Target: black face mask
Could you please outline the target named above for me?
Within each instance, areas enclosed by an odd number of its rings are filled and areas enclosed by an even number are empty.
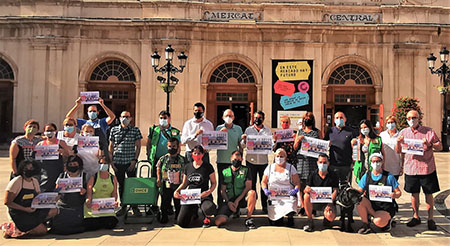
[[[79,170],[79,166],[68,166],[66,167],[67,171],[74,173]]]
[[[168,148],[168,153],[172,155],[176,154],[178,150],[177,148]]]
[[[303,122],[304,125],[309,127],[310,126],[314,125],[313,124],[313,120],[311,119],[305,119]]]
[[[232,163],[233,167],[238,168],[242,165],[242,161],[235,159],[236,160],[232,160]]]
[[[255,124],[259,126],[260,125],[263,123],[263,120],[259,118],[256,118],[254,122]]]
[[[197,119],[199,119],[203,117],[203,112],[197,111],[194,112],[194,117]]]
[[[24,170],[24,175],[26,178],[30,178],[34,176],[35,174],[35,170],[33,169],[29,170],[28,168],[28,170]]]

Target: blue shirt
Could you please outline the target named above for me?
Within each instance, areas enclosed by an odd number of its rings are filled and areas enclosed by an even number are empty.
[[[389,172],[386,183],[387,186],[391,186],[393,190],[397,188],[399,185],[397,181],[394,176],[390,173]],[[363,175],[363,176],[359,182],[358,185],[360,188],[364,189],[366,184],[366,177],[367,173]],[[382,178],[382,174],[375,176],[372,171],[371,174],[371,176],[372,180],[377,181],[378,181]]]
[[[228,148],[225,150],[217,150],[217,163],[223,163],[230,164],[231,162],[230,160],[232,152],[239,149],[240,140],[243,133],[242,129],[239,125],[233,124],[232,128],[228,130]],[[224,124],[217,126],[216,131],[220,131],[221,129],[225,128],[225,124]]]
[[[331,141],[331,144],[329,152],[330,156],[330,165],[337,166],[349,166],[353,163],[352,156],[352,151],[351,140],[357,136],[353,129],[345,125],[341,130],[334,126],[326,132],[324,139]]]
[[[106,120],[106,118],[99,119],[93,120],[95,121],[77,118],[77,128],[81,130],[81,129],[84,124],[88,124],[90,125],[94,127],[92,128],[100,128],[106,136],[107,130],[109,125],[108,124]]]

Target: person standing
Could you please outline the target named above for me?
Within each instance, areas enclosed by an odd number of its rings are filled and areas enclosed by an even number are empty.
[[[397,124],[397,120],[394,115],[389,115],[391,116],[386,117],[386,125],[387,129],[379,134],[382,139],[384,154],[385,156],[384,169],[390,173],[393,174],[398,182],[399,177],[403,174],[403,165],[402,158],[400,154],[396,152],[395,147],[397,143],[397,139],[399,135],[399,132],[396,126]]]
[[[142,136],[140,131],[137,127],[130,125],[132,118],[130,112],[124,110],[121,114],[120,120],[121,124],[112,128],[110,135],[110,142],[109,147],[110,157],[112,161],[112,166],[115,172],[119,185],[119,194],[122,199],[124,188],[125,175],[128,177],[136,177],[136,163],[137,163],[141,148],[141,142]],[[122,215],[126,212],[126,206],[122,206],[117,213],[118,217]],[[137,206],[133,206],[133,214],[140,217],[141,213]]]
[[[286,142],[278,142],[277,139],[276,132],[273,133],[274,144],[272,149],[275,151],[280,148],[284,149],[286,151],[287,155],[287,162],[293,165],[295,167],[297,163],[297,159],[294,152],[294,141],[296,138],[297,134],[297,130],[293,130],[293,136],[292,136],[294,140]],[[281,116],[280,119],[282,127],[283,130],[290,129],[291,120],[289,116]]]
[[[246,166],[249,167],[252,181],[252,190],[256,190],[257,178],[259,174],[260,182],[261,182],[264,174],[264,171],[268,165],[268,154],[250,154],[246,153]],[[246,129],[242,137],[241,145],[246,148],[247,140],[247,136],[253,135],[257,135],[272,136],[271,129],[263,125],[264,120],[265,116],[264,112],[259,111],[254,114],[254,124]],[[267,213],[267,197],[262,189],[260,191],[261,201],[261,205],[264,213]]]
[[[404,163],[405,185],[404,190],[411,194],[411,201],[413,212],[413,217],[407,224],[408,227],[413,227],[422,224],[419,215],[419,206],[420,200],[419,196],[421,186],[425,196],[428,213],[428,229],[433,230],[437,229],[436,225],[433,219],[433,210],[434,204],[433,193],[440,191],[433,151],[438,151],[442,150],[442,145],[440,140],[433,129],[429,127],[423,126],[419,123],[420,119],[420,114],[416,110],[412,110],[407,113],[407,120],[409,127],[402,130],[398,135],[396,149],[397,153],[401,153],[401,145],[404,144],[404,139],[411,139],[422,140],[424,151],[422,156],[408,153],[404,153]]]
[[[194,113],[194,117],[186,121],[183,126],[181,140],[182,144],[186,144],[186,151],[185,156],[188,162],[193,162],[192,155],[192,149],[196,146],[201,144],[199,136],[201,134],[205,131],[215,131],[212,123],[204,117],[205,107],[201,102],[196,102],[193,107]],[[210,163],[209,156],[208,152],[205,152],[203,156],[203,162],[207,162]]]
[[[32,155],[34,148],[42,139],[35,134],[39,131],[39,122],[32,120],[28,120],[24,125],[25,135],[19,136],[14,139],[10,145],[9,154],[11,168],[12,170],[10,180],[16,176],[20,175],[18,172],[18,164],[23,160],[33,160]]]
[[[234,113],[231,109],[224,110],[223,117],[222,117],[225,123],[221,125],[217,126],[216,131],[222,131],[228,133],[228,145],[226,150],[217,150],[217,166],[219,181],[218,187],[222,187],[223,183],[223,170],[231,166],[231,162],[230,159],[233,152],[238,151],[242,151],[240,144],[241,137],[243,132],[241,127],[233,123],[235,118]],[[218,192],[218,196],[217,203],[220,206],[223,202],[222,196],[221,192]]]

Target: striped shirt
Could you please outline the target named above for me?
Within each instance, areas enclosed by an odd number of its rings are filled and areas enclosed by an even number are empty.
[[[127,165],[136,158],[135,153],[136,155],[136,141],[142,139],[142,135],[138,127],[130,126],[124,128],[120,125],[119,125],[112,128],[110,134],[110,140],[113,144],[114,150],[113,158],[114,164],[121,165]]]
[[[432,147],[424,146],[424,155],[422,156],[410,154],[405,154],[404,165],[404,173],[408,175],[427,175],[433,173],[436,169],[434,156]],[[402,136],[406,139],[417,139],[421,140],[424,138],[430,143],[436,144],[441,142],[440,141],[434,130],[428,127],[420,126],[414,130],[410,127],[403,129],[399,134],[399,136]]]
[[[34,147],[42,140],[40,137],[36,136],[30,142],[24,135],[22,136],[18,136],[11,142],[16,144],[19,148],[19,153],[16,159],[16,160],[20,161],[24,159],[28,160],[32,160],[32,154],[34,150]],[[23,156],[18,156],[21,155]],[[18,162],[17,165],[19,164]]]

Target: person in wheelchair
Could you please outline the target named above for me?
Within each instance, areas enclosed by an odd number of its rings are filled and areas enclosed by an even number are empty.
[[[184,156],[180,155],[181,148],[179,139],[173,137],[168,140],[167,145],[167,149],[168,153],[163,156],[158,160],[157,165],[157,185],[160,189],[162,195],[161,210],[161,216],[160,223],[164,224],[168,222],[169,209],[172,209],[171,202],[173,197],[175,209],[175,220],[176,220],[180,211],[180,199],[174,198],[173,194],[180,184],[182,180],[182,175],[187,161]]]
[[[389,231],[391,228],[391,223],[397,209],[395,201],[389,202],[370,200],[370,194],[369,185],[384,186],[392,186],[392,193],[388,195],[394,199],[399,198],[401,195],[398,182],[392,174],[383,170],[384,163],[383,160],[383,155],[380,153],[373,153],[370,157],[372,171],[365,174],[358,183],[358,190],[364,193],[364,196],[357,207],[358,212],[364,225],[358,230],[358,234],[366,234],[371,232],[369,216],[373,216],[372,222],[384,231]]]

